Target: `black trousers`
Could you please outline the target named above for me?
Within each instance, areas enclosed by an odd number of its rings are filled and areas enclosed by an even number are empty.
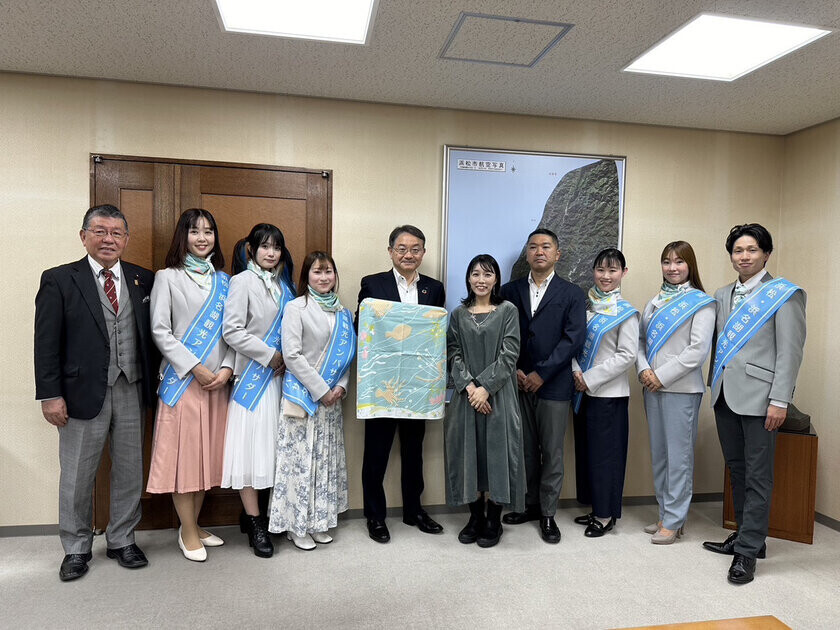
[[[591,505],[591,496],[589,483],[588,460],[588,452],[586,422],[586,416],[584,412],[584,402],[582,402],[580,412],[573,414],[573,428],[575,459],[576,499],[581,505]]]
[[[752,558],[756,557],[767,536],[774,477],[774,462],[777,431],[767,431],[764,427],[766,417],[740,415],[732,411],[727,404],[722,391],[714,406],[715,418],[723,455],[730,472],[734,509],[738,530],[735,551]]]
[[[585,394],[581,404],[580,413],[575,416],[576,434],[576,453],[578,448],[578,425],[583,429],[580,434],[585,435],[584,448],[584,490],[588,492],[593,513],[598,517],[606,518],[613,517],[617,519],[621,517],[623,488],[625,479],[629,429],[628,397],[605,398],[591,397]],[[580,500],[581,483],[578,481],[578,499]]]
[[[362,472],[364,514],[369,519],[384,520],[386,516],[386,499],[383,483],[395,433],[399,430],[400,450],[402,463],[401,480],[403,507],[403,515],[414,516],[421,511],[420,498],[424,488],[423,473],[423,441],[425,433],[425,420],[389,419],[382,418],[365,420],[365,443]]]

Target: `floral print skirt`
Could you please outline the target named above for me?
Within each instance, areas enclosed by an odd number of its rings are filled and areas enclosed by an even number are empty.
[[[320,404],[314,415],[303,418],[284,416],[279,419],[276,442],[276,455],[275,478],[270,509],[269,530],[274,533],[287,531],[299,536],[314,532],[324,532],[337,525],[337,515],[347,510],[349,506],[341,401],[329,407]]]

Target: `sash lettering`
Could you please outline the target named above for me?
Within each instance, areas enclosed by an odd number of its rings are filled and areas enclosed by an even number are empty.
[[[249,411],[253,411],[256,407],[270,384],[274,372],[272,368],[263,366],[258,361],[251,359],[237,381],[232,394],[232,400],[244,407]],[[290,300],[294,299],[294,295],[289,287],[283,281],[279,282],[282,291],[282,295],[278,312],[271,324],[263,340],[268,345],[279,351],[281,347],[281,324],[283,312],[286,305]]]
[[[591,367],[599,348],[601,342],[605,334],[638,312],[627,300],[618,300],[616,315],[595,314],[588,322],[584,345],[577,358],[578,363],[583,373]],[[583,397],[583,392],[575,392],[573,399],[574,412],[578,413]]]
[[[229,286],[229,277],[226,273],[217,271],[213,275],[210,293],[181,340],[182,344],[203,364],[215,347],[222,334],[222,319]],[[171,407],[175,406],[194,377],[190,372],[184,379],[179,379],[172,365],[167,363],[162,376],[162,381],[158,391],[159,396],[164,403]]]
[[[681,295],[675,297],[658,308],[649,322],[646,332],[646,356],[648,363],[652,362],[654,356],[670,337],[676,331],[698,311],[706,305],[714,303],[714,298],[697,289],[691,289]]]
[[[352,323],[352,316],[349,310],[345,308],[337,313],[332,333],[319,374],[332,389],[349,368],[355,355],[356,349],[356,336]],[[311,416],[317,411],[318,401],[313,401],[309,392],[287,368],[283,382],[283,396],[302,407]]]
[[[713,390],[725,367],[738,352],[793,294],[801,288],[782,278],[774,278],[753,291],[729,316],[717,341],[712,374],[712,388]]]

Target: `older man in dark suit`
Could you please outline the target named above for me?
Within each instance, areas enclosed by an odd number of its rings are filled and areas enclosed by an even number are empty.
[[[425,421],[413,419],[380,419],[365,420],[365,443],[362,476],[364,507],[369,535],[375,542],[386,543],[391,539],[386,523],[386,500],[383,484],[395,432],[399,430],[402,467],[401,481],[403,504],[403,522],[419,528],[422,532],[438,534],[444,529],[423,510],[420,499],[424,488],[423,471],[423,441],[425,433]],[[358,301],[371,298],[442,307],[445,303],[444,287],[439,281],[418,273],[425,252],[425,236],[419,228],[411,225],[403,225],[395,228],[390,234],[388,251],[393,263],[391,270],[362,278]]]
[[[44,271],[36,298],[35,329],[35,368],[36,394],[46,420],[58,428],[61,475],[59,493],[59,534],[65,553],[58,576],[65,582],[85,575],[92,556],[92,491],[104,443],[109,439],[111,461],[110,498],[110,519],[106,532],[107,556],[127,568],[145,567],[149,562],[134,542],[134,530],[140,519],[140,500],[143,478],[143,404],[153,405],[157,380],[153,375],[157,360],[150,333],[149,296],[155,276],[148,270],[119,260],[129,239],[126,219],[115,206],[103,205],[88,209],[79,235],[88,255],[81,260]]]
[[[520,354],[517,366],[520,406],[523,423],[523,437],[527,487],[525,512],[512,512],[504,515],[503,523],[518,524],[538,519],[540,535],[545,542],[555,544],[560,541],[561,535],[554,519],[564,476],[564,440],[571,400],[574,390],[571,362],[584,343],[586,328],[585,298],[582,289],[555,275],[555,265],[560,256],[558,238],[551,230],[540,228],[530,234],[526,248],[526,259],[530,267],[529,276],[503,284],[500,295],[518,307],[521,338]]]

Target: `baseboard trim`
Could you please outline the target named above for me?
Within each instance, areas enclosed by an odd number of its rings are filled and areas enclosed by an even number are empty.
[[[42,525],[26,525],[0,526],[0,537],[47,536],[58,535],[58,524],[44,524]],[[462,513],[467,511],[466,506],[431,505],[424,507],[430,514],[443,514]],[[622,503],[627,506],[656,505],[656,500],[654,496],[623,497]],[[840,533],[840,521],[816,511],[815,518],[816,522]],[[703,493],[693,495],[692,502],[697,503],[723,501],[723,493]],[[360,519],[365,517],[362,509],[358,508],[349,510],[339,515],[339,520]],[[558,507],[562,509],[572,508],[581,505],[574,499],[560,499]],[[402,518],[402,507],[393,507],[388,509],[388,517]]]
[[[26,525],[4,526],[0,526],[0,537],[40,536],[55,535],[59,534],[59,528],[58,524],[45,524],[41,525]]]

